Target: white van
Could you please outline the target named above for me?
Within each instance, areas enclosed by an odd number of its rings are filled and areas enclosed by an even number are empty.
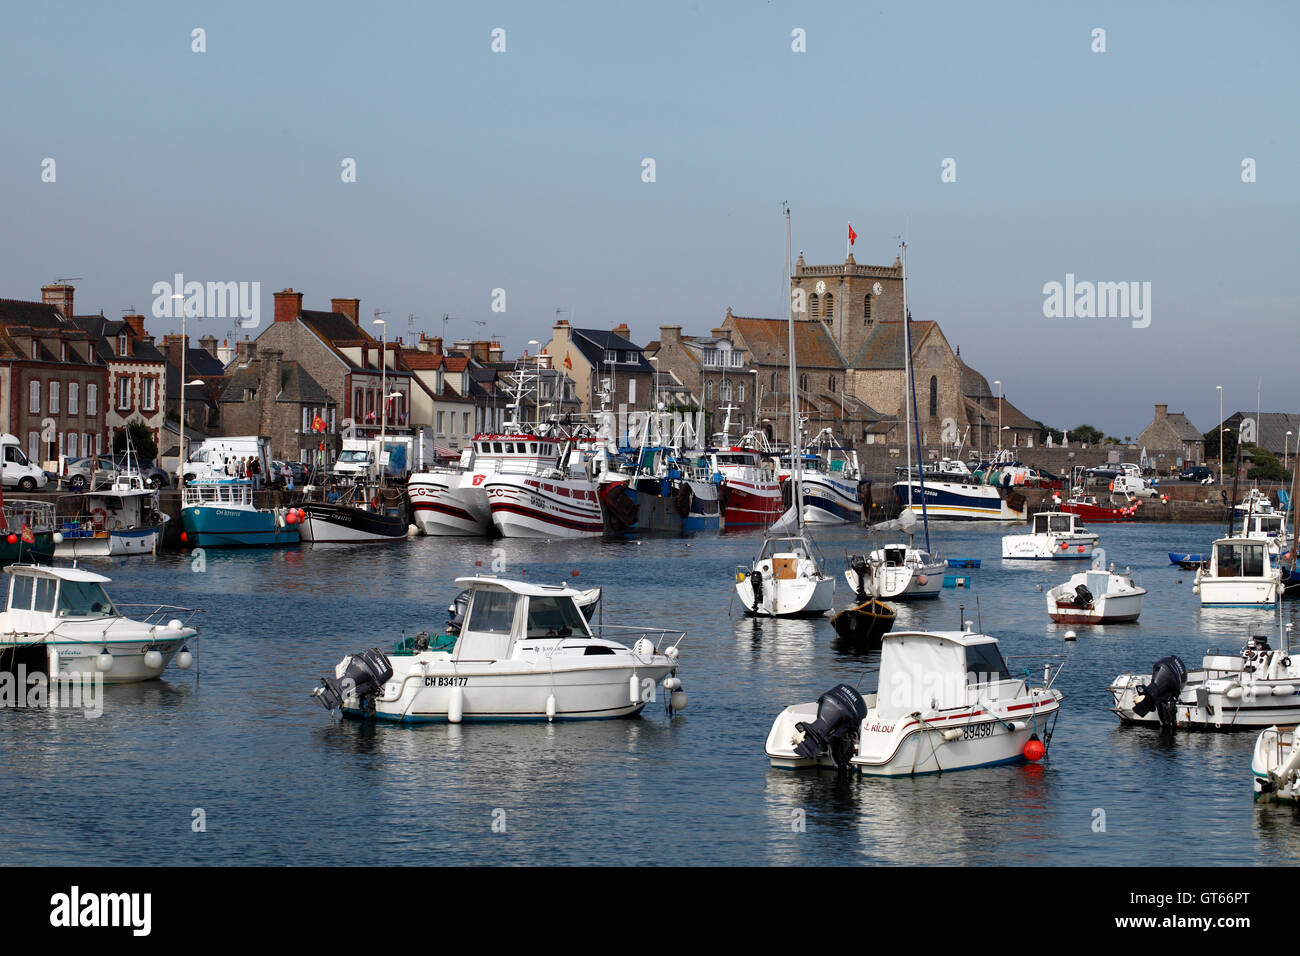
[[[0,460],[0,483],[5,488],[16,488],[22,491],[33,491],[44,488],[48,482],[48,477],[44,470],[37,465],[29,461],[17,437],[7,433],[0,436],[0,446],[2,453]]]
[[[186,483],[196,478],[225,477],[243,477],[242,473],[236,476],[236,464],[250,457],[258,459],[261,467],[260,473],[262,484],[269,484],[270,442],[268,438],[260,436],[232,436],[205,439],[198,448],[192,451],[182,471]]]

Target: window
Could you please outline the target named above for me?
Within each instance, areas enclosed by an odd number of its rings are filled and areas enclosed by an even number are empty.
[[[745,399],[745,386],[743,382],[738,384],[737,388],[738,394],[737,400],[743,403]]]
[[[837,383],[836,377],[832,374],[828,379],[828,388],[831,393],[833,393],[836,391]]]
[[[18,610],[30,610],[32,603],[34,578],[29,575],[13,575],[10,599],[10,608]]]
[[[834,298],[833,294],[828,292],[825,296],[825,300],[823,310],[823,318],[828,323],[834,318]]]
[[[937,387],[937,376],[932,376],[930,380],[929,411],[930,418],[937,416],[937,404],[938,400]]]
[[[483,590],[479,590],[474,594],[470,611],[464,630],[485,633],[508,634],[512,628],[516,599],[513,593]]]
[[[60,382],[57,380],[51,380],[49,394],[49,414],[58,414],[60,409]]]
[[[33,610],[49,613],[53,612],[55,608],[55,599],[58,582],[55,578],[42,577],[36,579],[35,598]]]
[[[40,455],[40,436],[38,431],[31,431],[28,436],[29,442],[28,458],[32,461],[39,461]]]
[[[445,413],[442,411],[437,411],[437,434],[442,435],[444,434],[444,417]]]
[[[65,437],[64,433],[58,433],[58,453],[60,457],[65,456]]]
[[[706,381],[705,386],[705,399],[706,403],[712,401],[713,397],[713,381]]]
[[[637,402],[636,395],[636,387],[637,383],[635,378],[629,378],[628,383],[628,403],[633,405]]]
[[[142,379],[142,406],[145,411],[154,411],[156,408],[156,380],[152,378],[146,377]]]
[[[78,434],[74,432],[69,432],[67,438],[67,457],[74,458],[78,457]]]
[[[94,582],[84,582],[63,580],[59,589],[58,602],[58,617],[104,617],[113,616],[114,610],[111,602],[99,584]]]
[[[97,415],[97,405],[98,389],[97,384],[88,382],[86,396],[86,413],[89,417]]]
[[[819,307],[820,309],[820,297],[814,292],[809,298],[809,311],[811,318],[815,319],[820,317]]]
[[[470,412],[462,412],[462,432],[465,437],[469,437],[471,433],[470,424]]]
[[[92,437],[90,433],[83,433],[82,438],[82,448],[87,455],[91,453],[92,449]]]
[[[305,434],[305,433],[309,432],[311,423],[311,411],[306,407],[302,407],[302,423],[301,432]]]
[[[41,410],[41,382],[37,379],[33,379],[30,384],[28,410],[30,414],[39,414]]]
[[[720,398],[724,401],[731,401],[731,383],[725,379],[720,384]]]
[[[526,638],[545,637],[568,637],[574,634],[586,635],[586,627],[581,613],[570,597],[529,597],[526,633]]]
[[[117,352],[119,356],[124,356],[128,354],[128,335],[124,332],[118,335]]]
[[[117,408],[120,410],[126,410],[130,408],[130,390],[131,383],[129,378],[122,376],[117,379]]]
[[[71,381],[68,385],[68,415],[79,415],[79,383]]]
[[[60,346],[60,360],[64,362],[68,362],[68,345],[66,341],[61,341]]]
[[[1011,676],[1000,652],[994,643],[970,645],[966,647],[967,679],[969,683],[986,683],[998,680],[1008,680]]]
[[[802,391],[808,391],[808,378],[807,374],[801,374],[799,378],[799,389]]]
[[[617,362],[617,352],[614,350],[605,350],[605,363],[612,364]]]

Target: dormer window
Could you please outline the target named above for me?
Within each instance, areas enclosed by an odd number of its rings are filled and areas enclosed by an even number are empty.
[[[34,360],[39,360],[40,346],[39,339],[33,338],[31,341],[31,358]]]
[[[128,354],[128,336],[125,332],[118,335],[117,354],[120,356],[124,356]]]
[[[61,341],[60,346],[60,359],[63,363],[68,361],[68,343],[65,341]]]

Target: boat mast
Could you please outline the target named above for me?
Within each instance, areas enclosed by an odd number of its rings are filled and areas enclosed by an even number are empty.
[[[783,203],[786,222],[785,279],[786,286],[785,297],[788,314],[788,338],[790,389],[790,444],[792,464],[792,506],[795,510],[796,527],[799,534],[803,534],[803,518],[801,468],[799,452],[798,422],[794,314],[790,298],[790,284],[792,280],[791,247],[791,225],[789,203]]]
[[[926,503],[919,424],[919,413],[916,407],[916,399],[910,330],[910,315],[906,303],[906,254],[907,246],[904,240],[901,244],[902,291],[904,318],[904,339],[906,374],[909,396],[905,396],[905,404],[908,405],[915,431],[918,477],[920,484],[922,513],[927,553],[931,550],[928,526],[928,511]],[[913,435],[909,434],[907,440],[909,450],[908,467],[909,510],[911,505],[910,450]]]

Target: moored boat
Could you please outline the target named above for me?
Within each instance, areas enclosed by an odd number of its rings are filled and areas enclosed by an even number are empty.
[[[1002,536],[1002,557],[1006,559],[1029,560],[1057,560],[1090,558],[1099,539],[1096,534],[1088,531],[1077,515],[1060,512],[1040,512],[1033,515],[1030,533]]]
[[[1193,591],[1200,596],[1201,606],[1270,607],[1276,604],[1281,593],[1281,570],[1276,549],[1269,541],[1238,535],[1216,540],[1211,551],[1208,565],[1197,570]]]
[[[683,632],[646,627],[591,626],[578,602],[591,603],[590,594],[562,586],[543,586],[504,578],[466,577],[455,582],[469,591],[462,624],[453,632],[435,638],[423,633],[387,653],[374,649],[343,658],[332,677],[325,677],[313,693],[327,709],[341,709],[345,715],[401,722],[459,722],[479,720],[572,720],[636,716],[654,699],[661,681],[672,710],[686,705],[679,678],[675,678]],[[603,637],[607,627],[637,638],[631,647]]]
[[[838,636],[847,641],[862,645],[878,645],[884,636],[892,627],[898,614],[894,608],[882,601],[873,598],[852,604],[834,613],[831,617],[832,626]]]
[[[248,479],[213,477],[195,479],[182,486],[182,542],[190,548],[228,548],[290,546],[300,543],[299,528],[285,522],[287,509],[260,508],[255,505],[253,482]]]
[[[1252,756],[1251,767],[1256,801],[1266,803],[1281,801],[1293,803],[1300,802],[1300,748],[1297,744],[1296,725],[1273,725],[1262,731],[1257,739]]]
[[[55,507],[61,540],[56,546],[56,557],[124,556],[155,553],[169,517],[160,509],[160,491],[146,485],[140,474],[122,474],[116,478],[110,488],[63,497]]]
[[[1059,498],[1054,498],[1061,512],[1078,515],[1082,521],[1089,523],[1102,522],[1123,522],[1135,520],[1137,510],[1141,503],[1139,498],[1127,506],[1117,507],[1102,505],[1095,494],[1076,493],[1063,503],[1059,503]]]
[[[1047,591],[1047,610],[1052,621],[1067,624],[1110,624],[1136,621],[1140,614],[1147,591],[1136,583],[1131,571],[1119,572],[1112,566],[1108,571],[1104,566],[1104,553],[1099,550],[1093,556],[1102,555],[1101,560],[1095,560],[1093,569],[1072,575],[1066,582]]]
[[[0,496],[0,567],[17,562],[31,562],[48,563],[52,561],[58,543],[62,538],[56,528],[55,510],[50,502],[22,499],[4,499]]]
[[[848,557],[845,579],[855,594],[897,600],[928,599],[938,597],[946,564],[927,551],[917,548],[911,543],[894,542],[865,554],[855,554]]]

